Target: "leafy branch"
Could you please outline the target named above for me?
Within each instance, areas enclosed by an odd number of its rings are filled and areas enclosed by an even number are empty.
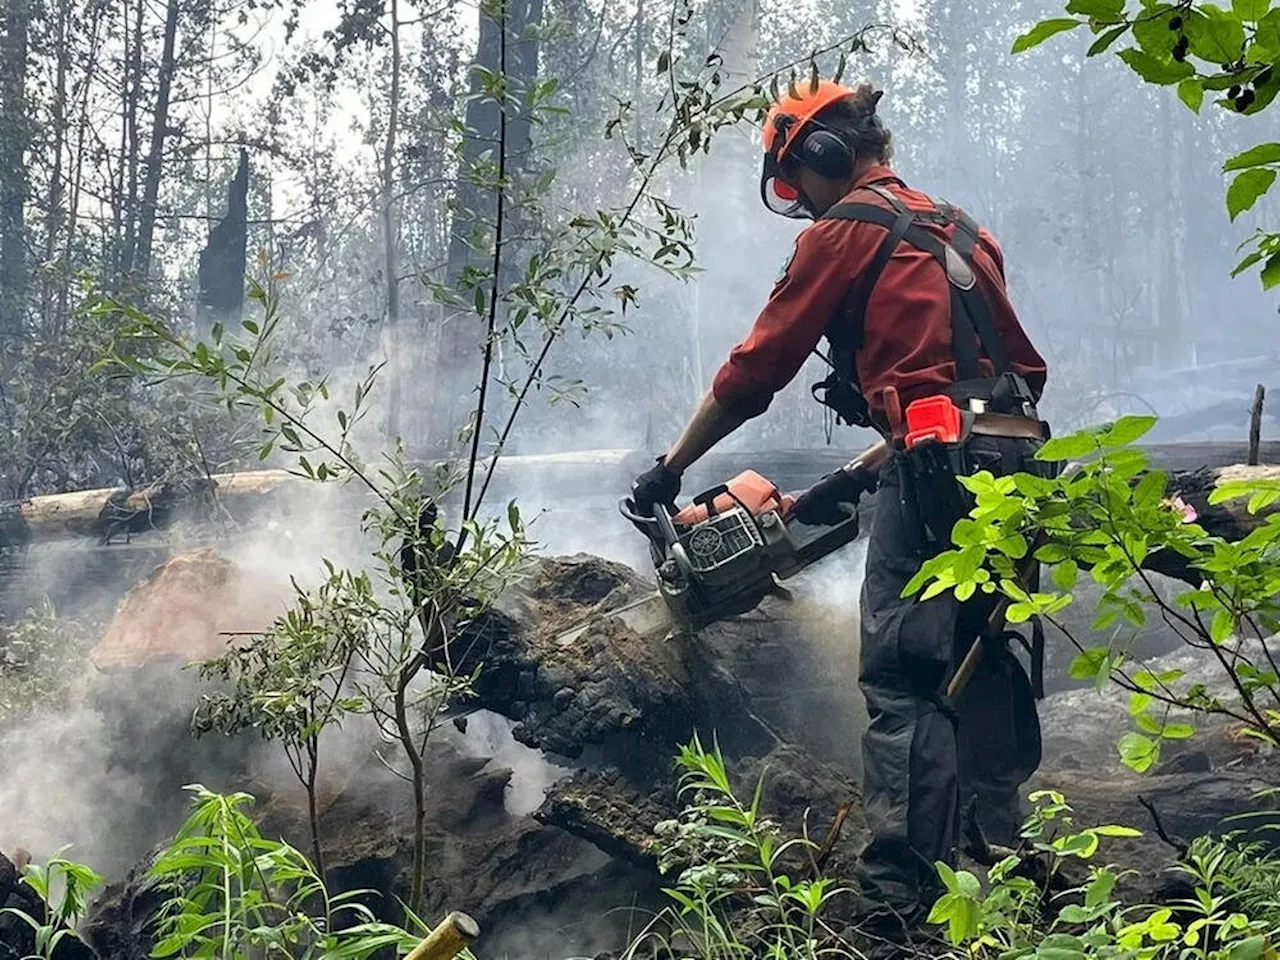
[[[1143,0],[1133,11],[1126,0],[1069,0],[1065,11],[1072,16],[1047,19],[1036,24],[1014,42],[1013,53],[1026,51],[1061,33],[1086,26],[1097,37],[1086,53],[1089,58],[1103,53],[1128,34],[1134,43],[1118,52],[1119,58],[1144,81],[1161,86],[1175,86],[1180,99],[1192,112],[1200,113],[1206,94],[1215,94],[1214,103],[1228,112],[1249,117],[1268,109],[1280,91],[1280,7],[1269,0],[1233,0],[1228,10],[1215,4],[1182,0],[1172,3]],[[1232,221],[1251,208],[1271,189],[1280,173],[1280,143],[1263,143],[1225,161],[1223,171],[1234,175],[1226,193],[1226,205]],[[1280,284],[1280,234],[1258,230],[1240,246],[1254,248],[1233,268],[1233,277],[1262,262],[1261,281],[1265,290]]]

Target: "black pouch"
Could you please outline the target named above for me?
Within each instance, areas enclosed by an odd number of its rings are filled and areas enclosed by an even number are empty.
[[[929,553],[950,547],[952,529],[957,521],[967,516],[974,505],[973,495],[959,482],[958,477],[971,473],[964,443],[945,443],[926,438],[902,452],[905,475],[909,481]]]

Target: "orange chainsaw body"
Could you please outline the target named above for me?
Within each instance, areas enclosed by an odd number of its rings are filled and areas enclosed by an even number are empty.
[[[716,513],[722,513],[739,506],[756,516],[771,510],[777,511],[781,516],[786,517],[794,504],[796,498],[789,494],[782,494],[774,483],[753,470],[746,470],[726,483],[728,490],[714,498],[712,505]],[[691,503],[673,516],[673,520],[677,525],[692,526],[706,521],[711,514],[705,504]]]

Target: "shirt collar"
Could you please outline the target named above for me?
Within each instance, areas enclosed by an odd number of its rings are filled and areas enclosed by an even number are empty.
[[[884,181],[892,181],[905,188],[905,184],[888,165],[878,164],[868,168],[852,185],[851,190],[863,187],[869,184]]]

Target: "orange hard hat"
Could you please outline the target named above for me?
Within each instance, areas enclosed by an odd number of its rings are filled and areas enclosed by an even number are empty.
[[[835,103],[855,96],[855,91],[841,84],[827,80],[820,80],[815,87],[811,82],[804,82],[794,88],[794,95],[789,91],[770,109],[764,125],[762,138],[765,152],[772,155],[777,162],[781,162],[790,150],[807,123],[822,110]]]
[[[814,117],[830,105],[855,96],[854,90],[833,81],[821,80],[815,85],[807,81],[795,86],[775,103],[767,115],[762,132],[762,140],[765,154],[761,180],[761,196],[767,208],[776,213],[793,218],[810,218],[813,214],[805,206],[796,187],[780,177],[784,163]]]

